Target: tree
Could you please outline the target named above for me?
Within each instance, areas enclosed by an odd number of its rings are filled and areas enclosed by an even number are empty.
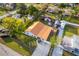
[[[12,37],[12,36],[16,36],[18,33],[20,35],[21,33],[22,35],[25,29],[25,24],[21,21],[23,20],[17,19],[19,20],[9,17],[5,18],[2,20],[2,25],[4,28],[9,30],[8,34]]]

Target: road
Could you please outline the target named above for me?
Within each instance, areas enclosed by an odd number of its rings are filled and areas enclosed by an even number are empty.
[[[0,16],[0,19],[2,19],[8,16],[15,14],[18,10],[14,10],[16,11],[11,11],[11,12],[4,14],[6,15]]]
[[[18,53],[4,45],[0,43],[0,56],[20,56],[22,55]]]

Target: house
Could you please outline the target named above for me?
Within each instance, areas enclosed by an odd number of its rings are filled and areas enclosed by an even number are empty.
[[[57,28],[60,26],[61,22],[58,20],[57,19],[54,23],[54,27],[58,27]]]
[[[49,35],[51,32],[55,32],[55,30],[53,28],[46,25],[38,21],[39,22],[36,22],[31,26],[27,29],[25,30],[25,34],[31,36],[35,37],[42,40],[47,40],[49,36]]]
[[[68,9],[63,9],[64,11],[63,16],[71,16],[72,15],[72,11],[73,12],[75,11],[73,10],[69,8],[70,9],[66,8]]]
[[[16,14],[11,17],[15,18],[16,18],[16,19],[21,17],[21,14]]]
[[[63,45],[67,47],[75,48],[79,49],[79,36],[75,35],[71,36],[73,37],[67,37],[65,36],[63,40]]]
[[[78,12],[75,16],[74,14],[75,17],[79,17],[79,13]]]
[[[56,13],[54,12],[58,13],[59,12],[59,8],[56,6],[52,6],[54,7],[48,7],[46,11],[50,13]]]
[[[4,5],[6,8],[15,9],[16,7],[16,3],[5,3]]]
[[[34,18],[34,16],[33,15],[29,15],[26,17],[30,20],[33,20]]]
[[[5,5],[2,3],[0,3],[0,7],[3,7]]]
[[[75,35],[71,36],[73,37],[69,37],[65,36],[63,39],[63,41],[62,46],[64,47],[64,51],[65,50],[72,53],[76,55],[79,55],[79,36]]]
[[[16,18],[20,18],[21,14],[16,14],[11,17],[18,19]]]
[[[45,16],[44,19],[46,21],[51,22],[51,18],[47,16]]]

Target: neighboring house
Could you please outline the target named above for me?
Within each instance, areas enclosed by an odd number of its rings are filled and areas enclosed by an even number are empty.
[[[71,16],[73,11],[72,9],[64,9],[63,17],[64,16]]]
[[[27,16],[29,20],[33,20],[34,18],[34,16],[33,15],[29,15]]]
[[[11,17],[15,18],[20,18],[21,14],[16,14]]]
[[[54,24],[54,27],[59,27],[61,23],[59,20],[56,20]]]
[[[3,7],[5,5],[2,3],[0,3],[0,7]]]
[[[5,37],[9,36],[8,31],[8,29],[6,29],[0,28],[0,37]]]
[[[48,7],[48,9],[46,11],[51,13],[56,12],[60,11],[58,10],[60,9],[56,6],[52,6],[54,7]]]
[[[48,16],[43,16],[42,19],[47,22],[48,22],[48,25],[51,26],[52,26],[52,19]]]
[[[50,22],[51,22],[51,18],[49,17],[44,17],[44,20]]]
[[[79,13],[78,12],[75,16],[74,14],[75,17],[79,17]]]
[[[52,31],[54,34],[55,30],[53,28],[46,25],[38,21],[39,22],[36,22],[31,26],[27,29],[26,28],[25,34],[31,36],[33,36],[42,40],[47,40],[49,36],[49,35]]]
[[[79,36],[75,35],[71,36],[73,37],[69,37],[65,36],[63,39],[63,41],[62,45],[64,48],[66,50],[76,55],[79,55]]]
[[[14,3],[6,3],[3,5],[7,8],[14,9],[16,6],[16,4]]]

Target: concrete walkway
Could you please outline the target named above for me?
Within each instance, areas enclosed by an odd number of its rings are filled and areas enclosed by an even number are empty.
[[[18,53],[4,45],[0,43],[0,56],[20,56],[22,55]]]

